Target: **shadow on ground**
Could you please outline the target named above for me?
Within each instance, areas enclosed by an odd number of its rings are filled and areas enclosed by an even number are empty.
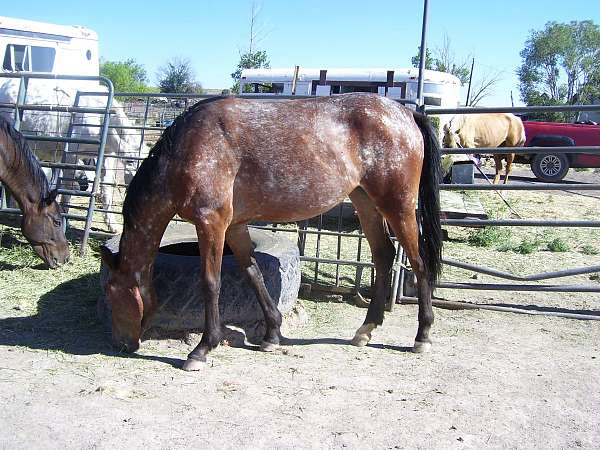
[[[26,347],[39,350],[59,351],[76,355],[87,355],[100,354],[125,358],[139,358],[163,362],[179,367],[183,361],[178,359],[140,355],[131,355],[114,350],[110,342],[110,331],[96,318],[96,302],[99,294],[99,274],[91,274],[65,282],[42,296],[37,304],[37,313],[33,316],[0,318],[0,346]]]

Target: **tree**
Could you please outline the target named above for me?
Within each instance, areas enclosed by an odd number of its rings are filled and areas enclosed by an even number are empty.
[[[167,93],[202,93],[202,88],[200,83],[195,80],[195,75],[191,66],[191,62],[187,59],[175,57],[167,61],[164,65],[160,67],[157,73],[157,77],[159,81],[159,86],[160,92]]]
[[[580,103],[584,104],[589,103],[600,96],[600,31],[599,27],[591,20],[566,23],[548,22],[543,30],[531,32],[520,55],[522,59],[522,64],[517,71],[520,81],[521,99],[528,105],[560,105]],[[536,116],[549,120],[569,120],[572,114],[554,113],[546,113]]]
[[[234,93],[239,93],[239,81],[241,77],[241,73],[243,69],[270,68],[270,63],[266,51],[255,49],[259,42],[264,38],[267,33],[259,23],[259,19],[260,9],[253,0],[252,4],[249,29],[249,35],[248,50],[244,52],[240,52],[240,59],[235,71],[230,75],[234,81],[231,91]],[[250,86],[246,86],[245,92],[250,91]]]
[[[426,47],[425,69],[435,70],[452,74],[458,78],[463,86],[468,83],[470,78],[469,57],[459,61],[452,49],[450,38],[446,35],[444,35],[442,46],[434,48],[433,53]],[[489,70],[479,75],[472,81],[471,94],[467,106],[475,106],[482,100],[492,94],[494,86],[501,80],[502,72],[497,70]],[[420,45],[417,54],[411,58],[411,62],[414,67],[419,67],[420,55]]]
[[[152,90],[147,84],[147,75],[146,71],[142,65],[138,63],[133,59],[128,59],[124,61],[103,61],[100,65],[100,75],[109,78],[112,82],[114,86],[115,92],[148,92]]]
[[[501,80],[502,76],[502,71],[497,70],[495,71],[488,71],[477,77],[477,81],[472,83],[470,97],[466,106],[475,106],[483,99],[491,95],[493,86]]]
[[[429,49],[430,48],[426,48],[425,57],[425,64],[424,68],[427,70],[433,70],[434,60]],[[413,66],[413,67],[418,68],[420,63],[420,60],[421,46],[418,46],[417,54],[411,58],[411,62]]]
[[[240,55],[240,59],[235,71],[231,75],[234,81],[234,84],[231,89],[233,93],[239,93],[239,82],[241,75],[243,69],[258,68],[270,68],[270,65],[266,51],[260,51],[248,52]],[[250,89],[250,86],[246,86],[247,89]]]

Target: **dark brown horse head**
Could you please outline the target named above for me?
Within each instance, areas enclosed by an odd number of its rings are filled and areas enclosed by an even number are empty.
[[[109,277],[106,286],[106,297],[112,311],[112,342],[117,349],[129,352],[134,352],[139,348],[142,331],[142,322],[144,311],[144,306],[138,280],[129,272],[122,270],[118,254],[114,254],[107,248],[103,246],[101,250],[102,260],[109,270]]]
[[[68,243],[62,229],[62,220],[60,212],[60,208],[56,200],[57,191],[53,190],[35,206],[27,210],[23,217],[21,227],[23,233],[33,248],[36,254],[46,262],[51,268],[55,268],[67,262],[69,258],[69,250]]]

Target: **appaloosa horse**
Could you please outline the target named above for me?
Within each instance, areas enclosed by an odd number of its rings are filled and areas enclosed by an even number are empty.
[[[526,141],[524,127],[520,118],[510,113],[487,113],[483,114],[466,114],[454,116],[444,127],[443,146],[449,148],[514,147],[523,146]],[[505,154],[494,154],[495,172],[494,184],[498,184],[500,179],[500,173],[502,169],[502,159],[506,160],[506,171],[503,184],[507,184],[515,156],[514,152]]]
[[[351,343],[366,346],[374,329],[383,322],[384,304],[390,293],[390,279],[395,249],[387,234],[384,219],[392,228],[405,250],[418,281],[419,323],[414,349],[419,352],[431,350],[430,329],[433,322],[431,299],[432,289],[440,271],[442,238],[439,217],[439,196],[440,158],[437,140],[426,118],[386,98],[370,94],[349,94],[332,97],[283,101],[269,101],[222,98],[201,101],[179,117],[163,134],[142,164],[130,185],[123,208],[124,226],[118,255],[103,248],[102,256],[110,271],[106,294],[112,307],[112,333],[114,345],[127,351],[138,350],[142,332],[149,326],[157,304],[152,285],[153,262],[164,230],[175,213],[196,225],[201,259],[201,279],[207,294],[205,330],[200,343],[190,354],[183,367],[187,371],[201,368],[208,353],[219,344],[222,334],[218,305],[222,253],[225,241],[230,247],[256,294],[264,313],[267,330],[261,348],[267,351],[279,344],[281,316],[269,295],[255,259],[247,225],[251,220],[294,221],[306,219],[328,210],[348,196],[352,200],[371,248],[376,269],[375,294],[364,321]],[[417,220],[417,196],[419,201],[420,229]]]
[[[50,192],[47,179],[39,164],[22,135],[14,129],[7,120],[0,116],[0,180],[10,191],[22,210],[23,215],[21,230],[35,251],[51,268],[55,268],[67,261],[69,256],[68,243],[62,230],[62,220],[59,206],[55,200],[57,193],[55,189]]]

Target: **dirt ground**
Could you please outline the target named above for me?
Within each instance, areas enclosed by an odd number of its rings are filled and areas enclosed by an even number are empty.
[[[147,448],[238,448],[301,449],[324,448],[596,448],[600,434],[597,415],[600,408],[600,322],[477,311],[452,311],[436,309],[433,353],[420,356],[409,352],[416,328],[416,306],[397,306],[366,348],[354,348],[347,343],[366,312],[347,303],[300,301],[307,317],[292,319],[286,328],[287,343],[275,354],[266,354],[240,342],[238,331],[229,336],[232,345],[218,347],[205,371],[189,374],[178,368],[200,337],[192,334],[188,343],[174,339],[146,340],[137,356],[113,354],[100,327],[84,323],[94,311],[84,312],[72,325],[35,328],[35,322],[11,313],[13,323],[3,317],[0,342],[0,448],[79,448],[84,449]],[[507,303],[514,301],[511,294],[505,294]],[[483,294],[468,294],[470,301]],[[596,308],[587,314],[600,314]],[[37,317],[52,313],[38,312]],[[76,331],[80,337],[69,338]]]
[[[299,301],[298,311],[285,321],[285,344],[274,354],[261,353],[234,329],[225,344],[212,353],[210,363],[201,372],[187,373],[178,368],[199,339],[199,335],[146,339],[136,356],[115,353],[109,345],[108,334],[95,318],[95,303],[99,294],[98,259],[93,250],[87,258],[75,257],[69,265],[54,272],[43,269],[28,249],[3,243],[0,253],[0,448],[153,449],[208,448],[320,449],[325,448],[423,449],[506,448],[597,448],[600,437],[600,322],[483,311],[455,311],[436,308],[433,353],[420,355],[410,352],[416,330],[417,307],[399,304],[374,333],[370,346],[358,349],[347,344],[367,312],[349,303],[305,298]],[[597,247],[597,230],[567,232],[558,235],[571,246],[567,253],[551,253],[544,249],[532,254],[474,248],[458,233],[452,234],[446,250],[452,257],[478,255],[504,269],[528,274],[533,263],[553,271],[574,258],[577,264],[600,264],[600,256],[582,252],[583,241]],[[441,290],[437,294],[446,299],[520,306],[527,310],[580,313],[600,317],[600,294],[520,293]],[[549,202],[543,194],[533,203],[521,203],[517,193],[507,194],[521,214],[540,207],[552,218],[551,204],[557,206],[565,218],[578,213],[589,219],[598,217],[597,198],[571,194]],[[575,283],[598,283],[598,275],[582,275]],[[518,244],[526,231],[515,231],[511,238]],[[447,274],[451,279],[462,274],[456,271]]]

